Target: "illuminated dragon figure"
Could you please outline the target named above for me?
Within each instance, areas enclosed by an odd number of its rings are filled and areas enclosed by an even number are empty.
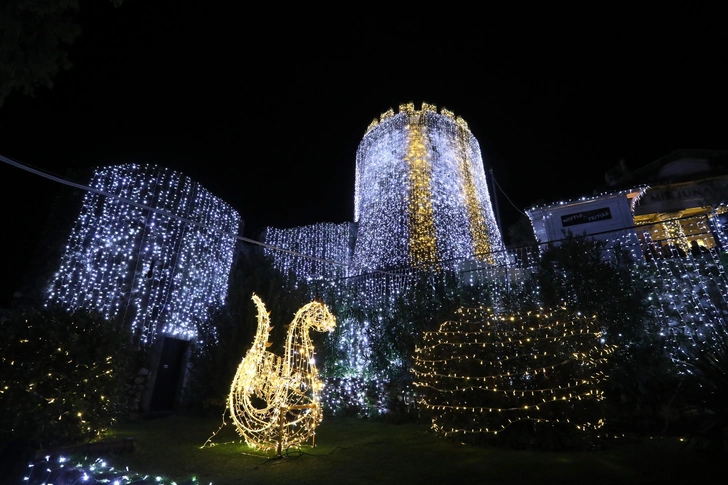
[[[252,298],[258,310],[258,327],[253,343],[238,368],[232,383],[228,401],[228,408],[239,435],[243,437],[249,446],[267,451],[276,447],[276,452],[280,457],[282,449],[300,445],[314,437],[316,428],[324,416],[320,404],[320,394],[323,384],[318,377],[318,372],[314,359],[314,348],[309,335],[309,329],[325,332],[333,331],[337,321],[322,302],[316,301],[309,303],[298,310],[288,329],[283,358],[266,350],[271,344],[268,340],[271,328],[269,314],[260,298],[253,294]]]

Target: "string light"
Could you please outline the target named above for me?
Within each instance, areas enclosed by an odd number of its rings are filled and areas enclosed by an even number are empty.
[[[479,145],[464,121],[443,108],[439,115],[434,106],[424,103],[421,110],[415,110],[412,102],[399,106],[399,113],[388,112],[382,115],[379,122],[371,125],[357,149],[354,211],[354,221],[357,225],[357,235],[352,256],[353,267],[359,272],[398,267],[434,268],[442,261],[465,258],[495,262],[492,258],[504,248],[492,207]]]
[[[589,420],[591,414],[583,412],[585,407],[604,398],[598,386],[605,377],[603,367],[615,347],[600,344],[601,333],[594,319],[571,314],[564,309],[550,312],[504,315],[485,308],[460,308],[456,315],[459,319],[442,323],[437,331],[425,333],[416,349],[413,369],[415,376],[413,384],[418,391],[420,407],[432,413],[432,429],[443,435],[497,433],[517,422],[526,420],[538,423],[566,423],[581,431],[598,429],[604,425],[604,419]]]
[[[60,456],[52,460],[50,456],[46,456],[43,460],[31,463],[28,468],[28,473],[23,479],[23,483],[29,485],[69,485],[82,483],[92,485],[110,484],[115,485],[124,485],[154,483],[160,485],[175,485],[179,482],[170,477],[157,475],[150,475],[131,471],[127,468],[122,469],[111,466],[102,457],[92,460],[86,457],[71,459],[66,456]],[[199,483],[196,476],[192,476],[183,482],[190,485],[195,485]]]
[[[184,175],[170,170],[152,165],[124,164],[96,169],[89,185],[97,191],[87,192],[60,263],[47,292],[47,303],[57,303],[70,310],[82,307],[96,310],[108,319],[124,317],[135,334],[135,338],[142,346],[150,344],[158,333],[189,340],[195,336],[194,322],[205,318],[210,307],[222,304],[225,299],[240,217],[230,206]],[[149,211],[124,200],[136,202],[164,211]],[[100,191],[119,197],[101,196]],[[185,224],[181,218],[198,224]]]
[[[357,150],[353,223],[333,224],[324,223],[287,229],[267,228],[263,236],[266,244],[321,258],[346,262],[346,266],[336,267],[271,249],[266,251],[278,269],[310,284],[314,283],[312,294],[334,294],[339,302],[350,295],[367,308],[385,308],[406,290],[419,271],[452,271],[457,267],[482,268],[507,264],[505,247],[495,219],[479,145],[465,121],[443,107],[438,114],[436,106],[424,102],[419,111],[410,103],[399,106],[399,112],[390,109],[370,124]],[[345,317],[336,336],[339,348],[349,361],[338,366],[346,371],[334,379],[337,386],[329,386],[332,400],[372,401],[363,397],[373,386],[381,389],[380,376],[371,371],[367,338],[369,322]]]
[[[262,238],[269,247],[264,247],[264,253],[272,259],[274,266],[284,274],[292,274],[304,280],[333,280],[348,276],[347,266],[351,261],[351,253],[350,242],[355,234],[354,224],[350,223],[335,224],[331,223],[318,223],[316,224],[289,229],[282,229],[271,227],[265,228]],[[293,254],[280,252],[276,248],[285,248],[297,254]],[[345,264],[334,265],[325,261],[339,261]],[[298,257],[301,253],[313,257],[306,258]]]
[[[354,223],[332,224],[325,223],[287,229],[267,228],[264,234],[265,243],[313,256],[347,262],[348,269],[304,260],[293,255],[267,249],[266,253],[272,257],[275,266],[285,272],[292,271],[298,278],[305,280],[359,276],[368,272],[399,268],[435,269],[444,261],[476,260],[490,264],[504,263],[504,244],[495,220],[479,145],[463,120],[444,108],[439,115],[435,106],[423,103],[421,110],[415,110],[413,103],[400,105],[398,115],[390,110],[369,127],[357,151],[354,209]]]
[[[278,455],[285,449],[303,444],[314,437],[316,428],[322,420],[323,414],[320,402],[323,383],[319,378],[315,358],[315,349],[308,330],[331,332],[337,321],[322,302],[314,301],[299,309],[289,327],[282,358],[266,350],[272,344],[268,340],[270,329],[269,314],[259,297],[252,295],[258,311],[258,327],[253,343],[240,364],[233,381],[228,399],[228,407],[237,431],[249,446],[267,451],[275,447]]]

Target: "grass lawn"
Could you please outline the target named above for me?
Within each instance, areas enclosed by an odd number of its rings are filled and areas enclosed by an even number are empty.
[[[682,443],[673,438],[633,440],[629,443],[614,443],[605,450],[572,452],[526,451],[467,445],[435,437],[425,423],[392,424],[384,421],[349,418],[326,418],[318,429],[315,445],[287,451],[281,459],[254,451],[241,442],[229,420],[212,439],[214,446],[203,446],[222,424],[222,418],[204,418],[177,414],[159,418],[118,424],[108,439],[135,438],[135,450],[104,456],[110,465],[137,473],[162,476],[176,480],[180,485],[195,477],[200,485],[351,484],[505,484],[611,484],[700,484],[725,483],[727,456],[707,456],[698,452],[681,450]]]

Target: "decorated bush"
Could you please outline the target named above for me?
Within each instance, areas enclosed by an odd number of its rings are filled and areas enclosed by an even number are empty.
[[[573,449],[587,447],[604,423],[600,402],[603,398],[600,387],[608,357],[615,348],[604,343],[600,327],[593,317],[587,317],[561,309],[521,314],[500,314],[484,308],[458,310],[454,319],[443,322],[438,331],[426,332],[417,346],[414,364],[415,384],[422,409],[431,415],[432,429],[440,435],[466,441],[504,442],[518,448]]]
[[[27,308],[15,310],[0,323],[0,410],[0,450],[6,450],[16,446],[37,449],[81,443],[97,437],[128,409],[127,394],[131,358],[130,337],[125,329],[83,309],[71,313],[56,309],[38,310]]]

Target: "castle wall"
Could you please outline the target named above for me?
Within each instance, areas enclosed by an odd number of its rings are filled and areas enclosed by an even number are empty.
[[[340,278],[348,276],[348,265],[351,260],[351,251],[355,228],[354,223],[318,223],[312,225],[283,229],[271,227],[266,228],[263,235],[263,243],[276,248],[285,248],[286,252],[270,248],[264,248],[265,254],[272,257],[274,266],[285,274],[294,273],[298,278],[311,280]]]
[[[141,345],[149,345],[158,333],[189,339],[195,335],[194,322],[205,318],[209,307],[224,302],[240,220],[238,213],[227,204],[187,177],[179,173],[152,165],[125,164],[96,169],[89,185],[92,189],[86,194],[63,256],[48,290],[47,301],[71,309],[81,307],[97,310],[108,319],[122,318],[134,330],[135,338]]]
[[[359,224],[353,257],[353,271],[363,272],[407,266],[428,269],[447,265],[450,260],[468,258],[494,263],[505,248],[495,220],[479,145],[463,120],[444,109],[438,114],[434,107],[426,104],[418,111],[411,104],[402,106],[396,115],[390,110],[372,125],[357,149],[355,192],[355,221]]]

